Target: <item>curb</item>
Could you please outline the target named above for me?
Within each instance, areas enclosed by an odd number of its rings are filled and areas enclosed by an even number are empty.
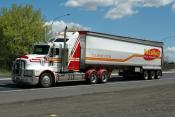
[[[0,78],[0,81],[7,80],[11,80],[11,78]]]
[[[165,71],[162,73],[175,73],[175,71]]]

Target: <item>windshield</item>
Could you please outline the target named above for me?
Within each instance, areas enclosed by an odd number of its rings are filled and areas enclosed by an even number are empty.
[[[60,38],[54,39],[55,38],[51,39],[50,38],[49,42],[64,42],[64,38]],[[66,43],[68,40],[70,39],[66,39]]]
[[[58,38],[53,42],[64,42],[64,38]],[[66,43],[68,40],[69,39],[66,39]]]
[[[56,39],[52,38],[54,39],[50,39],[49,42],[52,42]]]
[[[36,45],[35,44],[34,49],[32,54],[36,54],[47,55],[50,47],[49,45]]]

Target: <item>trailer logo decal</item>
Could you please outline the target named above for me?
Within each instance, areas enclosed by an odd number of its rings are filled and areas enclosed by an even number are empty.
[[[149,50],[145,49],[144,52],[144,59],[149,61],[152,60],[153,60],[160,57],[160,50],[155,48],[151,49],[147,49]]]

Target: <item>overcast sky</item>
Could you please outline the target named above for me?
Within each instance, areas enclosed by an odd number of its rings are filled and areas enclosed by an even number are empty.
[[[51,24],[55,18],[63,15],[68,13],[72,14],[69,16],[61,17],[54,21],[53,26],[53,31],[62,31],[67,24],[69,27],[73,26],[80,27],[85,30],[89,30],[97,32],[101,32],[118,35],[147,39],[149,40],[162,41],[165,43],[165,52],[166,56],[169,56],[171,60],[175,60],[175,36],[175,20],[175,0],[0,0],[0,8],[5,7],[10,7],[14,3],[22,5],[27,4],[32,4],[35,9],[40,9],[44,17],[47,21],[47,24]]]

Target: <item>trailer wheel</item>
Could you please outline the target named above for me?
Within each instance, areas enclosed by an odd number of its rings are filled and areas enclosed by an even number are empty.
[[[155,71],[150,71],[150,74],[149,79],[151,80],[155,79],[156,73],[155,75]]]
[[[102,83],[106,83],[108,80],[108,75],[107,71],[103,71],[100,75],[99,81]]]
[[[143,79],[146,80],[150,79],[149,78],[149,74],[147,70],[143,71],[143,72],[142,76],[143,74]]]
[[[160,79],[162,77],[162,73],[159,69],[157,72],[156,70],[156,74],[155,79]]]
[[[40,83],[39,81],[40,86],[44,88],[48,88],[48,87],[52,86],[53,82],[52,77],[50,73],[43,73],[40,77]]]

